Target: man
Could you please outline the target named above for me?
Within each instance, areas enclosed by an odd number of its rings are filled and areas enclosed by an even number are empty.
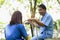
[[[37,37],[38,39],[39,40],[43,40],[47,38],[52,38],[53,34],[53,20],[51,16],[46,12],[46,6],[43,4],[42,4],[38,6],[38,10],[40,15],[42,15],[42,18],[38,21],[39,20],[32,18],[27,20],[31,22],[32,21],[36,22],[39,26],[40,28],[39,33],[37,33],[38,35],[38,37],[36,36],[32,37],[32,39],[30,40],[37,40]]]

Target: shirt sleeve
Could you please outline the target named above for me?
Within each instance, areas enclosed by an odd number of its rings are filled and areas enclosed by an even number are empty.
[[[25,38],[28,36],[26,31],[24,25],[20,25],[19,27],[20,29],[21,35]]]
[[[53,19],[49,16],[48,16],[44,18],[43,19],[41,22],[42,23],[46,26],[50,26],[49,25],[52,20]]]

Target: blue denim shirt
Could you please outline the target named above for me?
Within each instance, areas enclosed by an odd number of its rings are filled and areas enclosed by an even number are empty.
[[[44,24],[45,26],[44,27],[40,26],[40,28],[38,36],[40,36],[40,38],[51,38],[53,34],[53,20],[51,16],[47,13],[45,13],[45,16],[44,14],[40,20],[40,22]]]
[[[5,32],[5,36],[6,40],[22,40],[22,36],[23,37],[25,38],[27,35],[26,31],[23,25],[21,24],[10,25],[8,24],[5,28],[4,32],[5,30],[4,34]]]

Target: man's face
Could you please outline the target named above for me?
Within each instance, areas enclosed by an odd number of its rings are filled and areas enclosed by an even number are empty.
[[[44,15],[45,11],[46,10],[42,8],[38,8],[39,13],[40,15]]]

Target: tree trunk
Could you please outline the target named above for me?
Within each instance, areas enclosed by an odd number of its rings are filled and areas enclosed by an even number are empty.
[[[31,18],[34,18],[35,17],[36,7],[37,0],[31,0],[30,2],[30,6]],[[33,25],[30,25],[32,37],[34,36],[34,31],[33,33],[34,28]],[[31,4],[33,4],[32,1],[34,2],[34,5]]]

